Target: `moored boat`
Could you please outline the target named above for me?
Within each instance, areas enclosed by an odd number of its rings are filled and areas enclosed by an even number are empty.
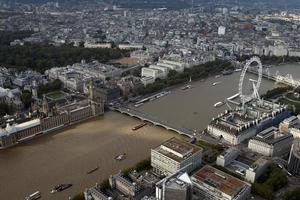
[[[50,191],[51,194],[63,191],[71,187],[73,185],[71,184],[60,184],[56,186]]]
[[[215,82],[211,85],[215,86],[221,83],[222,82]]]
[[[218,102],[214,104],[214,107],[219,107],[225,104],[223,103],[225,102]]]
[[[86,173],[89,174],[90,174],[98,170],[100,168],[98,166],[93,169],[91,169],[91,170]]]
[[[41,198],[41,192],[39,191],[37,191],[32,194],[26,197],[25,196],[25,200],[36,200],[40,198]]]
[[[147,125],[147,123],[143,123],[141,124],[140,124],[132,128],[133,131],[135,131]]]
[[[126,157],[126,153],[122,153],[124,154],[121,154],[115,157],[115,160],[120,161],[124,160]]]
[[[191,88],[191,85],[187,85],[181,88],[182,90],[186,90]]]

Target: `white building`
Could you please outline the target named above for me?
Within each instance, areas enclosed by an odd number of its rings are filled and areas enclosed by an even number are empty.
[[[300,57],[300,49],[293,48],[289,48],[291,49],[288,49],[288,53],[290,57]]]
[[[259,153],[265,156],[273,157],[281,156],[288,153],[291,147],[293,141],[293,137],[291,134],[285,133],[280,133],[277,128],[273,127],[271,127],[261,132],[255,137],[254,138],[249,140],[248,147],[251,151]]]
[[[286,119],[281,123],[280,124],[279,128],[281,132],[290,133],[292,134],[294,138],[300,138],[300,116],[299,114],[296,118],[296,116],[292,116],[292,117]]]
[[[143,77],[142,76],[141,81],[144,86],[148,86],[147,85],[155,82],[155,79],[152,77]]]
[[[168,60],[160,60],[158,64],[157,65],[165,67],[171,69],[169,70],[174,70],[180,73],[184,71],[184,68],[188,67],[187,66],[187,64],[179,62]]]
[[[226,149],[222,154],[221,154],[217,157],[216,164],[223,167],[227,166],[229,164],[239,156],[240,152],[237,148],[233,147]]]
[[[273,47],[273,55],[276,56],[287,56],[288,54],[288,50],[286,46],[282,45],[277,45]]]
[[[171,139],[165,142],[156,148],[151,150],[151,166],[155,169],[153,169],[155,173],[163,175],[170,175],[185,167],[186,167],[185,171],[189,172],[195,169],[200,166],[202,159],[202,148],[196,146],[187,142],[175,138],[171,138]]]
[[[188,174],[186,173],[180,173],[180,172],[170,176],[169,176],[163,179],[156,184],[156,200],[191,200],[192,198],[192,182]]]
[[[98,187],[91,187],[93,188],[86,189],[84,192],[84,196],[85,200],[113,200],[113,198],[108,196],[102,192],[100,188]]]
[[[152,77],[155,81],[157,78],[161,78],[161,79],[165,77],[165,75],[164,71],[160,70],[160,69],[145,67],[142,68],[142,74],[141,72],[142,77]]]
[[[123,49],[127,50],[132,49],[143,49],[144,47],[144,45],[142,44],[119,44],[118,47],[119,49]]]
[[[253,137],[260,131],[275,125],[284,119],[288,114],[285,107],[274,103],[263,100],[261,101],[253,100],[247,103],[247,112],[241,112],[240,109],[228,111],[224,113],[219,114],[219,116],[211,121],[207,128],[207,132],[214,137],[223,139],[227,142],[233,145],[237,145],[245,140]]]
[[[44,73],[51,79],[58,79],[63,82],[64,86],[71,90],[80,91],[84,90],[83,89],[84,82],[89,81],[93,78],[93,79],[98,80],[105,80],[108,78],[112,78],[120,76],[123,72],[122,69],[117,68],[111,65],[104,64],[97,62],[99,61],[95,61],[88,63],[87,64],[84,60],[80,63],[76,63],[71,66],[51,68]]]
[[[199,194],[200,199],[221,200],[244,200],[249,198],[251,191],[251,185],[236,178],[230,175],[211,166],[207,165],[197,171],[192,177],[193,186],[193,190],[198,196]]]
[[[239,158],[241,153],[237,148],[233,147],[231,147],[218,156],[216,161],[216,165],[224,167],[232,172],[244,177],[245,180],[251,182],[249,183],[254,183],[257,178],[263,173],[264,173],[266,168],[269,166],[270,162],[266,158],[262,157],[261,157],[255,161],[250,165],[246,163],[241,162],[242,159]],[[243,168],[237,167],[239,164],[244,167]],[[232,170],[234,169],[235,171]]]
[[[218,28],[218,35],[225,35],[226,31],[226,27],[222,26],[221,26],[219,27]]]
[[[280,132],[289,132],[289,129],[300,122],[300,115],[297,116],[299,117],[293,116],[292,116],[286,119],[280,123],[279,128]]]
[[[112,44],[110,43],[93,43],[85,42],[84,45],[85,48],[112,48]]]
[[[155,69],[159,70],[163,72],[163,76],[162,74],[163,78],[167,77],[168,73],[169,73],[169,69],[168,68],[157,65],[150,65],[149,68],[154,69]]]
[[[267,168],[271,163],[271,162],[263,157],[262,157],[257,160],[247,169],[246,170],[245,176],[245,180],[251,182],[249,183],[254,183],[257,179],[258,178],[264,173]]]

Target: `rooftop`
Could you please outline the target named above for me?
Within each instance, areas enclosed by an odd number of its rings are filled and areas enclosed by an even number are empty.
[[[253,100],[254,101],[247,102],[247,109],[246,113],[243,113],[243,111],[239,109],[229,111],[225,111],[225,113],[220,114],[217,118],[212,120],[210,124],[212,126],[216,127],[229,133],[236,136],[240,134],[241,132],[257,125],[266,118],[274,116],[284,111],[284,107],[281,106],[277,104],[273,104],[272,102],[264,101],[261,105],[260,103]]]
[[[292,137],[292,135],[290,134],[285,133],[285,134],[280,133],[278,129],[274,127],[271,127],[263,131],[258,134],[257,135],[254,139],[255,140],[266,143],[270,145],[273,145],[281,141]]]
[[[155,149],[155,150],[164,155],[178,162],[184,160],[197,152],[202,151],[202,148],[199,147],[184,141],[180,140],[176,138],[170,138],[172,139],[168,140],[156,148]]]
[[[0,128],[0,136],[5,135],[10,135],[10,134],[30,128],[40,125],[40,119],[34,119],[23,123],[10,125],[8,124],[7,124],[6,128]]]
[[[292,116],[284,120],[285,123],[290,123],[294,121],[298,121],[298,117],[296,116]]]
[[[240,180],[213,167],[208,165],[206,165],[198,171],[192,176],[194,181],[195,180],[197,181],[195,182],[200,182],[209,185],[226,194],[232,197],[236,196],[240,193],[242,189],[249,186],[248,184]]]

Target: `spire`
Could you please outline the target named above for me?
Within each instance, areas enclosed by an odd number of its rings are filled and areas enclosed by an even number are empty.
[[[43,96],[42,110],[44,114],[48,115],[49,111],[49,104],[45,94]]]
[[[95,99],[94,90],[94,83],[93,79],[91,79],[89,87],[89,96],[90,100],[94,100]]]

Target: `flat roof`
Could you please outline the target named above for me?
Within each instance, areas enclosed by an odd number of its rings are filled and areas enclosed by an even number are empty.
[[[292,122],[299,119],[298,118],[297,116],[292,116],[284,120],[284,122],[288,123]]]
[[[271,127],[261,132],[251,140],[255,140],[271,145],[273,145],[286,139],[293,137],[292,134],[286,133],[280,133],[278,129],[274,127]]]
[[[202,153],[203,149],[202,148],[192,144],[178,139],[174,137],[166,141],[159,146],[154,149],[155,150],[164,155],[174,160],[179,162],[183,160],[184,160],[197,152],[201,151]]]
[[[208,185],[232,197],[234,197],[238,195],[242,189],[246,187],[250,187],[250,185],[228,174],[213,167],[209,165],[205,165],[205,166],[195,173],[192,177],[197,181]]]

